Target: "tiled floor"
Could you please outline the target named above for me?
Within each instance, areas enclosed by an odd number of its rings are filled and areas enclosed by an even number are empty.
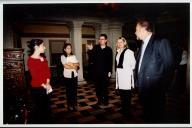
[[[142,113],[142,108],[139,103],[138,94],[134,94],[132,98],[131,109],[133,116],[132,118],[128,118],[124,116],[119,112],[118,111],[120,108],[120,103],[119,96],[115,95],[114,90],[115,86],[115,82],[114,81],[110,83],[109,92],[109,97],[110,97],[108,106],[100,106],[94,105],[97,103],[97,99],[95,93],[95,88],[93,84],[88,84],[85,82],[79,83],[78,88],[78,111],[76,112],[69,112],[67,109],[65,90],[65,87],[62,85],[58,85],[54,87],[54,91],[53,95],[51,99],[51,105],[53,116],[53,123],[58,124],[141,124],[145,123],[142,119],[141,117]],[[166,106],[167,114],[167,119],[168,123],[188,123],[189,119],[189,107],[188,100],[184,94],[179,96],[175,97],[175,95],[169,94],[167,96],[167,108]]]

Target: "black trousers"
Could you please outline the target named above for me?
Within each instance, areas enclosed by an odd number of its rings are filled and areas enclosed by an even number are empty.
[[[178,77],[179,75],[178,80],[178,91],[179,89],[178,93],[179,92],[182,94],[186,89],[186,76],[187,72],[186,74],[187,68],[187,64],[183,65],[180,65],[178,69]]]
[[[64,78],[64,82],[66,87],[66,91],[67,103],[68,107],[72,106],[70,107],[77,106],[77,77],[73,77],[75,78]]]
[[[125,114],[129,114],[130,113],[131,99],[131,90],[123,90],[119,89],[119,93],[121,101],[121,104],[122,110]]]
[[[98,102],[103,103],[108,103],[109,99],[108,96],[108,92],[109,78],[107,75],[96,75],[95,80],[96,91],[96,95],[98,99]]]
[[[165,123],[165,116],[164,118],[165,110],[165,101],[166,103],[165,97],[165,93],[164,89],[160,89],[160,87],[157,91],[157,89],[149,91],[145,90],[140,90],[140,98],[141,104],[143,108],[143,116],[145,123]]]
[[[32,115],[30,123],[39,124],[47,124],[52,122],[50,122],[51,120],[51,116],[50,99],[50,95],[48,95],[46,94],[46,90],[43,88],[32,88],[31,91],[32,96],[34,105],[34,111],[32,111]]]
[[[87,78],[88,83],[89,82],[93,82],[94,78],[94,68],[92,64],[88,64],[88,68],[87,71],[88,69]]]

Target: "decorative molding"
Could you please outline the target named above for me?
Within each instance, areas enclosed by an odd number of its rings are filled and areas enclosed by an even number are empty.
[[[70,38],[70,34],[55,33],[23,33],[22,32],[21,37],[44,37],[59,38]],[[83,34],[82,33],[82,38],[95,38],[95,35]]]
[[[49,37],[62,38],[70,38],[70,35],[69,34],[55,33],[23,33],[22,32],[21,37]]]
[[[95,35],[92,35],[84,34],[83,33],[82,38],[95,38]]]

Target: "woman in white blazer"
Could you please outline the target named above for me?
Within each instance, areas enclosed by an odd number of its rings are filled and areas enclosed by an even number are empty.
[[[131,89],[134,88],[134,84],[133,71],[134,70],[136,61],[135,62],[134,52],[129,49],[125,38],[121,37],[119,37],[119,39],[117,41],[117,46],[116,61],[115,65],[116,71],[116,88],[119,92],[120,97],[121,101],[121,110],[120,110],[123,114],[127,116],[131,116],[130,112],[131,98]]]

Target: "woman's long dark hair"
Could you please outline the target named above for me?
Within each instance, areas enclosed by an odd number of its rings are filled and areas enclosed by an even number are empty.
[[[43,40],[39,39],[33,39],[29,41],[27,41],[29,49],[31,50],[28,51],[28,55],[31,56],[34,52],[35,51],[34,47],[37,46],[41,45],[43,42]],[[45,57],[45,54],[43,53],[41,53],[40,56]]]
[[[63,54],[66,58],[68,56],[64,49],[68,48],[67,47],[67,46],[71,46],[72,49],[72,47],[71,43],[65,43],[63,47]],[[72,50],[71,51],[70,55],[73,55]]]

